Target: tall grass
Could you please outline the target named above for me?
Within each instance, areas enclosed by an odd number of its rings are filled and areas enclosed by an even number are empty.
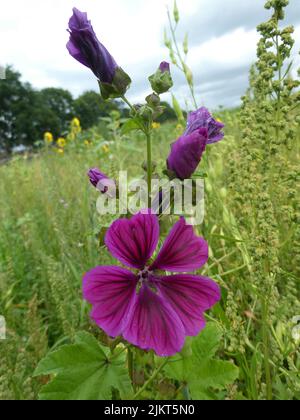
[[[90,166],[99,165],[104,172],[111,173],[121,162],[123,169],[128,169],[131,177],[142,175],[141,165],[144,159],[143,138],[134,135],[118,144],[112,144],[108,153],[96,152],[92,149],[79,153],[72,149],[63,156],[48,152],[32,157],[19,157],[0,167],[0,211],[1,219],[0,242],[0,314],[7,318],[8,340],[0,342],[1,365],[0,370],[0,399],[35,399],[41,384],[31,377],[35,366],[48,350],[71,340],[74,333],[80,329],[94,330],[87,317],[87,308],[81,297],[81,275],[95,265],[112,263],[106,251],[99,246],[99,234],[103,222],[96,212],[97,193],[89,184],[85,174]],[[240,380],[228,392],[227,399],[259,399],[265,396],[266,379],[264,371],[264,339],[262,326],[261,305],[257,291],[259,284],[255,279],[256,274],[253,268],[253,241],[249,237],[256,214],[251,214],[251,204],[246,197],[237,199],[237,192],[252,180],[232,175],[232,168],[240,158],[242,135],[238,112],[222,112],[227,127],[226,140],[209,149],[203,168],[208,174],[206,182],[206,218],[201,232],[210,244],[210,260],[204,271],[222,285],[223,300],[209,316],[220,325],[226,336],[221,350],[223,358],[233,359],[240,368]],[[299,398],[299,350],[292,336],[292,317],[300,314],[298,273],[299,267],[293,248],[296,222],[288,218],[270,226],[280,240],[278,259],[280,270],[278,294],[268,296],[271,312],[267,327],[271,334],[269,345],[269,361],[273,384],[274,398],[283,399]],[[170,144],[177,135],[174,125],[167,125],[156,131],[153,150],[157,160],[167,155]],[[299,135],[296,148],[283,151],[287,169],[299,163]],[[286,177],[278,205],[289,210],[290,191]],[[241,218],[241,211],[249,216]],[[265,252],[262,244],[260,252]]]

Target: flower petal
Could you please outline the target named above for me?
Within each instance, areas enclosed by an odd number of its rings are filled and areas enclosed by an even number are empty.
[[[205,323],[204,312],[216,304],[221,299],[220,288],[216,283],[210,279],[202,276],[188,275],[181,274],[171,276],[157,277],[153,279],[153,283],[159,290],[165,299],[170,303],[185,327],[185,334],[189,336],[197,336],[201,330],[205,327],[206,321]]]
[[[134,274],[127,270],[119,267],[102,266],[95,268],[86,274],[83,279],[83,295],[86,300],[93,305],[93,309],[91,313],[91,317],[101,329],[103,329],[109,336],[114,337],[121,335],[126,318],[132,305],[136,293],[135,291],[138,279]]]
[[[197,130],[196,130],[190,134],[181,136],[176,142],[172,144],[171,149],[167,162],[168,169],[174,172],[178,178],[182,180],[190,178],[196,170],[201,160],[207,144],[208,138],[208,132],[206,128],[202,128]]]
[[[144,269],[148,260],[150,259],[157,246],[159,238],[159,224],[157,216],[152,214],[149,209],[148,213],[139,213],[130,219],[119,219],[113,223],[106,234],[105,243],[112,255],[124,264],[132,268]]]
[[[184,344],[185,337],[183,325],[175,312],[169,304],[160,296],[151,291],[147,286],[143,286],[138,295],[128,318],[128,322],[124,330],[123,336],[125,340],[143,349],[148,350],[153,349],[158,356],[165,357],[171,356],[181,351]]]
[[[69,21],[69,27],[70,39],[67,45],[67,48],[72,57],[84,65],[90,68],[98,79],[102,82],[107,83],[112,83],[118,67],[115,60],[104,46],[98,39],[88,18],[86,13],[82,12],[75,8],[73,10],[73,14]]]
[[[189,272],[200,268],[208,261],[208,244],[204,239],[195,235],[193,227],[187,224],[184,218],[181,218],[174,226],[165,241],[155,261],[150,268],[151,272],[156,269],[177,272]]]

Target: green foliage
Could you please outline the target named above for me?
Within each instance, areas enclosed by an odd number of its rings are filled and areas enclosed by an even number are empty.
[[[209,323],[204,331],[196,338],[191,341],[193,342],[186,344],[192,348],[188,353],[182,352],[180,356],[174,356],[166,367],[166,372],[169,377],[184,383],[189,389],[192,399],[198,400],[205,399],[219,399],[215,391],[222,391],[227,386],[233,383],[238,377],[238,369],[233,363],[216,359],[214,358],[220,346],[222,335],[219,328],[213,323]]]
[[[74,116],[73,97],[67,90],[56,88],[46,88],[36,93],[38,104],[34,118],[37,127],[39,138],[42,138],[43,133],[48,131],[52,132],[55,137],[60,137],[66,130],[67,132],[69,122]]]
[[[101,117],[105,117],[109,116],[110,112],[118,109],[118,105],[114,102],[110,101],[105,101],[101,98],[97,92],[93,91],[87,91],[78,97],[74,102],[74,108],[76,116],[80,119],[83,128],[86,129],[98,124]]]
[[[216,280],[222,286],[222,300],[207,317],[212,322],[198,337],[188,340],[183,352],[175,357],[166,365],[151,353],[137,351],[131,379],[139,397],[172,400],[184,398],[223,400],[300,399],[300,363],[299,342],[294,334],[295,316],[300,314],[299,296],[300,234],[298,189],[300,129],[298,81],[291,78],[289,56],[292,43],[292,28],[282,28],[285,0],[273,0],[266,5],[272,8],[272,19],[259,27],[261,38],[258,47],[258,61],[251,71],[249,89],[243,100],[242,109],[221,111],[215,114],[226,124],[226,139],[213,147],[209,145],[198,173],[205,174],[206,204],[205,223],[196,229],[210,243],[210,258],[202,273]],[[143,177],[141,166],[145,159],[143,138],[135,129],[122,136],[120,130],[124,122],[122,113],[105,115],[101,123],[81,135],[98,144],[94,147],[70,147],[61,157],[48,149],[39,153],[15,157],[0,167],[0,314],[6,317],[7,340],[0,342],[0,399],[35,400],[40,392],[41,398],[127,398],[131,383],[124,369],[127,349],[119,357],[116,345],[89,321],[87,304],[82,300],[82,274],[98,264],[110,265],[114,262],[103,246],[99,232],[103,233],[110,218],[98,217],[95,208],[97,193],[88,183],[85,174],[90,167],[99,166],[103,172],[115,177],[119,168],[127,168],[130,178]],[[30,104],[37,100],[36,92],[20,82],[20,75],[10,71],[6,82],[0,81],[0,102],[5,119],[0,120],[1,144],[10,149],[10,141],[6,136],[7,124],[28,131],[22,142],[35,142]],[[157,171],[161,173],[171,144],[184,130],[175,123],[167,123],[153,131],[153,160],[158,162]],[[165,43],[173,54],[175,45],[166,33]],[[77,377],[72,365],[83,372],[86,382]],[[12,116],[12,110],[23,115],[18,121]],[[176,115],[168,104],[167,112],[176,120]],[[89,102],[85,102],[81,112],[89,111]],[[41,360],[37,372],[43,376],[34,377],[33,373]],[[101,374],[101,384],[93,388]],[[50,123],[53,115],[45,113]],[[99,102],[93,101],[98,113]],[[20,142],[14,133],[13,142]],[[102,150],[104,140],[107,149]]]
[[[46,385],[42,389],[40,393],[40,399],[45,400],[104,400],[112,398],[112,389],[118,389],[122,397],[129,396],[131,387],[130,381],[126,367],[124,353],[117,355],[110,355],[108,350],[100,345],[94,337],[84,332],[76,334],[75,340],[75,344],[63,346],[57,350],[48,354],[39,364],[35,372],[35,376],[48,375],[54,375],[53,379]]]

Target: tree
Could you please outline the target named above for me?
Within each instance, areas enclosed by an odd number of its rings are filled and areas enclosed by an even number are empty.
[[[27,128],[31,119],[32,101],[34,96],[34,92],[29,84],[23,84],[20,79],[21,75],[10,67],[6,68],[6,79],[0,81],[0,148],[9,153],[13,146],[20,144],[29,144],[31,132],[27,133]],[[22,119],[17,118],[22,114]]]
[[[46,88],[37,93],[37,106],[35,114],[36,122],[38,129],[41,134],[47,131],[51,131],[56,136],[60,136],[68,129],[70,121],[75,115],[74,106],[74,101],[71,93],[66,90],[58,88]]]
[[[94,91],[87,91],[77,98],[74,102],[74,107],[76,116],[80,119],[82,127],[85,129],[89,128],[97,124],[100,118],[108,116],[112,110],[118,110],[118,105],[114,102],[109,101],[104,101],[99,94]]]
[[[168,102],[164,102],[164,101],[160,104],[164,107],[165,107],[163,114],[157,118],[157,120],[159,123],[163,123],[167,121],[172,121],[177,119],[176,113],[175,112]]]

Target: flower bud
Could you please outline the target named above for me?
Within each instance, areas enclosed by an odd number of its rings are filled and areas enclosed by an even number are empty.
[[[208,131],[204,127],[193,132],[192,134],[184,135],[177,140],[171,147],[171,152],[168,158],[167,163],[168,170],[175,172],[177,178],[182,180],[190,178],[196,170],[202,158],[202,156],[205,150],[208,138]]]
[[[174,19],[175,21],[178,25],[180,18],[179,11],[176,0],[175,0],[174,5],[174,11],[173,9]]]
[[[89,170],[88,174],[91,184],[103,194],[106,194],[112,197],[116,196],[116,185],[115,181],[109,178],[97,168],[94,168]]]
[[[165,93],[173,86],[173,82],[170,71],[170,67],[169,63],[165,62],[162,62],[159,67],[156,73],[149,77],[149,80],[151,84],[152,88],[157,94],[161,94]]]
[[[105,47],[98,39],[90,22],[87,17],[87,13],[83,13],[74,7],[72,17],[70,18],[69,25],[70,40],[66,46],[71,56],[82,64],[91,69],[99,82],[102,94],[104,99],[108,99],[109,97],[116,98],[120,97],[124,95],[131,82],[130,78],[117,64],[112,56]]]
[[[147,96],[146,101],[149,106],[153,108],[155,108],[160,105],[160,98],[157,94],[153,93],[151,95]]]

